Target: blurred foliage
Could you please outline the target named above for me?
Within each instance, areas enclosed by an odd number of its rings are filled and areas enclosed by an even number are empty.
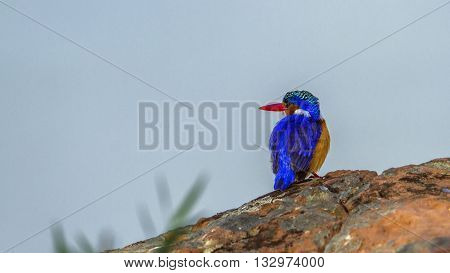
[[[203,175],[198,178],[173,214],[169,221],[168,226],[169,231],[168,235],[165,239],[163,245],[156,251],[162,253],[170,252],[172,246],[176,241],[179,237],[185,233],[185,229],[180,228],[188,223],[188,218],[195,204],[199,199],[203,193],[206,186],[207,177]]]
[[[166,226],[168,232],[162,245],[157,251],[161,253],[170,252],[173,245],[179,237],[185,234],[186,230],[181,228],[201,216],[197,214],[193,216],[191,214],[195,205],[203,193],[209,179],[206,174],[202,174],[196,180],[182,200],[182,201],[173,213],[167,213],[172,210],[172,200],[169,187],[167,180],[164,176],[159,176],[156,180],[156,187],[159,204],[162,215],[171,215]],[[81,231],[76,237],[75,240],[77,247],[70,246],[65,236],[65,232],[61,225],[55,225],[51,230],[54,252],[64,253],[73,252],[79,252],[88,253],[99,252],[114,248],[115,234],[109,230],[103,230],[100,234],[96,248]],[[150,210],[147,205],[140,205],[137,209],[137,213],[140,225],[146,236],[150,236],[155,234],[156,230],[153,219],[151,216]]]
[[[70,250],[66,240],[64,231],[62,227],[58,225],[56,225],[51,229],[51,233],[53,244],[54,252],[63,253],[74,252]]]
[[[172,210],[173,205],[172,204],[172,199],[169,186],[167,179],[164,175],[158,175],[156,179],[156,191],[161,212],[164,215],[169,215]]]
[[[97,251],[95,249],[89,241],[85,234],[80,232],[77,236],[75,240],[81,252],[86,253],[92,253]]]
[[[76,246],[78,247],[70,246],[66,238],[64,230],[61,225],[55,225],[51,230],[51,235],[53,244],[54,252],[59,253],[73,253],[77,252],[86,253],[91,253],[100,252],[107,249],[111,249],[113,246],[115,236],[111,231],[107,230],[101,232],[99,238],[99,242],[95,248],[83,232],[79,232],[75,238]]]

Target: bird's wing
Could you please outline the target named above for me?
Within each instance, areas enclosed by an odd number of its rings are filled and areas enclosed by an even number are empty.
[[[277,174],[282,169],[290,168],[294,173],[303,172],[307,172],[314,153],[314,150],[321,133],[321,129],[320,122],[314,120],[309,117],[302,115],[293,114],[285,117],[279,121],[272,132],[269,145],[272,157],[272,168],[274,173]]]

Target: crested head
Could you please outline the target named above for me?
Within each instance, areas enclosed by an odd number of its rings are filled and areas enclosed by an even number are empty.
[[[313,95],[309,92],[304,90],[300,91],[296,90],[294,91],[290,91],[286,93],[283,99],[283,103],[288,109],[292,109],[294,110],[287,114],[302,114],[311,116],[312,118],[316,120],[320,119],[320,114],[319,99]]]

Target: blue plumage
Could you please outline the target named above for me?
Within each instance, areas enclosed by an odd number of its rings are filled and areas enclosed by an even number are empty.
[[[311,117],[303,115],[293,114],[285,117],[278,122],[272,132],[269,143],[269,147],[271,151],[272,163],[273,172],[277,175],[275,177],[274,190],[279,189],[284,190],[290,186],[296,179],[302,180],[306,177],[309,166],[312,159],[317,142],[321,134],[321,123]]]
[[[296,91],[287,92],[283,99],[283,103],[269,105],[261,107],[260,110],[275,111],[285,111],[287,116],[280,120],[276,125],[272,132],[269,143],[269,147],[271,151],[272,168],[275,175],[274,190],[278,189],[285,190],[296,180],[302,181],[311,172],[310,168],[316,146],[321,136],[322,130],[322,124],[318,98],[314,96],[308,91]]]
[[[318,98],[313,95],[309,92],[304,90],[300,91],[296,90],[296,91],[287,92],[283,99],[283,103],[288,106],[291,105],[295,105],[297,108],[302,109],[308,112],[314,120],[320,120],[320,111],[319,102]]]

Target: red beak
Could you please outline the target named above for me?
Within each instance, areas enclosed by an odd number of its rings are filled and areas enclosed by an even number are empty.
[[[269,111],[277,111],[277,112],[281,111],[285,111],[287,109],[283,103],[274,103],[276,104],[271,104],[259,107],[260,110]]]

